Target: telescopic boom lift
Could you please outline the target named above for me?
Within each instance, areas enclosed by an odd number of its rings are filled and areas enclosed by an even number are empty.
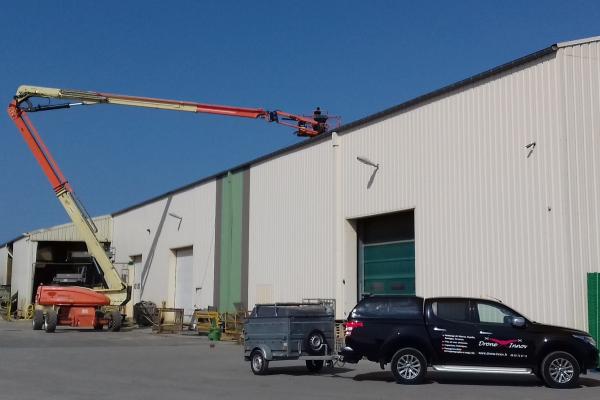
[[[54,287],[45,287],[46,293],[37,292],[36,303],[48,297],[48,288],[54,290],[53,299],[62,296],[63,302],[49,304],[59,307],[58,324],[78,326],[93,324],[94,328],[109,322],[98,313],[104,305],[123,306],[130,300],[131,288],[122,280],[96,235],[97,229],[90,217],[76,197],[75,193],[29,118],[28,113],[69,108],[80,106],[106,104],[220,115],[245,118],[262,119],[268,122],[273,122],[296,129],[296,135],[303,137],[313,137],[328,131],[327,118],[317,106],[312,117],[291,114],[280,110],[270,111],[260,108],[250,108],[215,105],[185,101],[171,100],[86,91],[29,86],[24,85],[19,87],[13,100],[8,107],[8,114],[19,130],[77,230],[86,243],[88,251],[102,272],[107,288],[94,289],[97,293],[93,293],[91,289]],[[88,312],[82,309],[92,307],[97,311],[95,319],[86,322],[85,316]],[[45,104],[36,103],[36,99],[67,100],[67,102],[57,104],[49,102]],[[47,312],[49,305],[38,307],[44,310],[44,327],[51,312]],[[97,300],[100,293],[106,296],[105,300]],[[34,317],[34,330],[37,323]]]

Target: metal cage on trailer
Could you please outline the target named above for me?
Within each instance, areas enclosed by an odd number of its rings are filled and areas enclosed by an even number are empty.
[[[329,302],[303,302],[301,303],[287,303],[259,304],[254,307],[244,327],[244,360],[249,361],[252,372],[257,375],[266,374],[270,361],[295,360],[303,360],[310,372],[319,372],[326,363],[331,366],[339,359],[336,350],[335,317],[335,308]]]

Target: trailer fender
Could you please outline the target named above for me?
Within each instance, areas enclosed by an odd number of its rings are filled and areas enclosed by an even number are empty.
[[[259,350],[260,350],[266,360],[270,361],[273,360],[272,351],[269,346],[262,344],[257,346],[249,353],[251,355],[254,351]]]

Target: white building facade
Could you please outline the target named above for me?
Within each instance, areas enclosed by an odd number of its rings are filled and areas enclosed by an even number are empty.
[[[134,301],[145,300],[189,310],[211,306],[225,311],[262,302],[300,301],[304,298],[336,298],[338,319],[345,317],[361,296],[370,293],[496,297],[535,320],[588,329],[586,274],[600,271],[600,51],[600,37],[553,46],[364,119],[342,127],[337,131],[283,150],[113,214],[112,245],[117,265],[128,265]],[[17,268],[18,242],[14,242],[13,277]],[[23,263],[30,263],[25,250]]]

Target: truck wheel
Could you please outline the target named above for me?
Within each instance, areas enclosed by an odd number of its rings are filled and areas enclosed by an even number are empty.
[[[323,354],[325,349],[324,346],[326,343],[323,333],[319,331],[312,331],[306,338],[305,342],[307,350],[310,354]]]
[[[423,354],[419,350],[412,348],[404,348],[397,351],[392,358],[391,363],[391,370],[397,383],[406,384],[417,384],[422,382],[426,374],[427,366],[427,362]]]
[[[122,324],[122,317],[119,311],[114,311],[110,313],[108,328],[113,332],[117,332],[120,331]]]
[[[44,315],[42,310],[34,310],[33,318],[32,320],[33,330],[41,330],[44,323]]]
[[[555,388],[567,388],[574,387],[578,382],[580,371],[579,365],[576,359],[570,354],[566,352],[558,351],[551,353],[544,358],[541,367],[541,371],[544,382],[550,387]]]
[[[269,361],[265,359],[264,354],[263,356],[262,351],[258,350],[254,350],[251,355],[250,360],[250,364],[252,372],[256,375],[263,375],[267,372]]]
[[[321,371],[325,362],[322,360],[306,360],[306,366],[309,371],[313,373],[317,373]]]
[[[44,325],[45,332],[50,333],[54,332],[56,328],[57,324],[57,315],[56,311],[52,309],[48,309],[45,316]]]

